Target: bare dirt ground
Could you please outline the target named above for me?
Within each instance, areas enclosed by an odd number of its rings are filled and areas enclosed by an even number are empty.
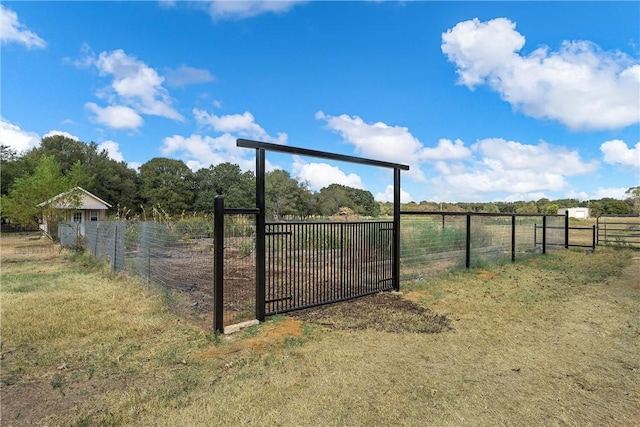
[[[446,316],[440,315],[397,294],[389,292],[384,292],[370,295],[353,300],[330,305],[311,308],[290,313],[290,317],[339,330],[370,330],[401,333],[438,333],[447,331],[452,328],[450,319]]]

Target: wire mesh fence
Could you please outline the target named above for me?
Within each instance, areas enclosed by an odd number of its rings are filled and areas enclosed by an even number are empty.
[[[10,256],[16,256],[23,257],[35,255],[48,255],[57,253],[58,249],[56,243],[41,231],[28,231],[24,232],[2,232],[0,235],[0,253],[4,258]]]
[[[127,223],[119,221],[88,222],[85,226],[85,240],[84,244],[86,249],[91,251],[94,258],[102,260],[104,259],[109,260],[112,270],[113,271],[125,269],[125,237],[127,229]],[[64,244],[61,238],[61,244]]]
[[[412,212],[401,215],[401,280],[409,280],[433,276],[455,268],[475,267],[506,262],[530,256],[534,254],[565,247],[565,216],[484,214],[433,212]]]
[[[256,252],[255,215],[239,214],[225,214],[224,229],[224,254],[223,325],[227,326],[255,319],[256,307]]]

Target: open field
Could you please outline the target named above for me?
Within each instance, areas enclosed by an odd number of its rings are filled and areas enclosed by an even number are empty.
[[[481,425],[640,426],[640,263],[637,252],[604,249],[590,255],[582,251],[561,251],[505,265],[455,272],[402,285],[403,295],[382,294],[275,318],[230,336],[217,336],[167,309],[181,303],[179,294],[163,292],[121,275],[110,276],[106,268],[82,256],[46,251],[28,255],[3,245],[1,295],[1,426],[46,425],[85,426],[106,425],[208,426],[213,425]]]

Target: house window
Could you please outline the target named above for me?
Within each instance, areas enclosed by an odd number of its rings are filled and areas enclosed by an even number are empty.
[[[90,221],[98,221],[98,211],[97,211],[93,210],[95,211],[90,211]]]
[[[77,222],[78,223],[82,222],[82,216],[83,218],[82,212],[75,212],[73,215],[73,222]]]

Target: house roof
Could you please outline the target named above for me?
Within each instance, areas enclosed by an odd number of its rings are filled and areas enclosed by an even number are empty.
[[[88,209],[99,210],[103,209],[105,210],[113,206],[93,194],[80,187],[74,187],[74,188],[66,192],[57,195],[48,200],[37,205],[37,207],[41,207],[58,202],[55,208],[66,209]],[[81,204],[78,206],[69,207],[64,198],[75,191],[80,191],[82,194]]]

